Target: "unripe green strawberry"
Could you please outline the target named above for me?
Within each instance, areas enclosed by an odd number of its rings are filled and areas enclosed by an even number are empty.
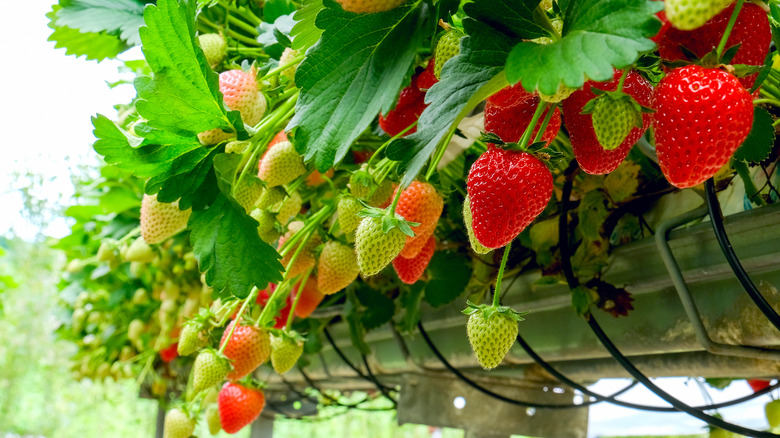
[[[550,103],[558,103],[569,97],[576,89],[565,86],[563,83],[560,83],[558,88],[555,94],[551,95],[544,94],[540,92],[538,93],[541,100]]]
[[[360,271],[359,270],[355,253],[352,247],[343,244],[337,241],[333,240],[326,243],[320,255],[318,264],[317,287],[323,294],[328,295],[335,293],[345,288],[356,279]]]
[[[360,273],[367,277],[377,274],[389,264],[399,255],[405,244],[407,235],[397,227],[391,228],[386,234],[383,230],[383,217],[363,217],[356,231],[355,248]],[[401,216],[395,215],[398,219],[403,220]]]
[[[283,374],[290,370],[297,362],[303,351],[303,342],[299,340],[293,335],[283,333],[279,336],[271,334],[271,362],[274,369],[278,374]]]
[[[251,212],[256,207],[263,192],[263,185],[260,180],[248,175],[239,181],[238,186],[235,191],[235,199],[247,212]]]
[[[245,125],[254,126],[261,120],[267,108],[267,101],[260,89],[257,79],[257,70],[253,67],[247,72],[240,70],[231,70],[220,73],[219,78],[219,88],[225,104],[229,109],[240,112],[242,121]],[[235,133],[227,133],[218,128],[198,134],[199,141],[205,145],[214,145],[235,136]]]
[[[251,217],[255,219],[258,223],[258,234],[262,236],[263,235],[274,229],[274,225],[276,220],[273,214],[264,209],[254,209],[250,214]]]
[[[356,13],[374,13],[387,11],[398,7],[405,3],[406,0],[336,0],[345,11]]]
[[[445,33],[438,41],[435,52],[435,57],[434,74],[437,79],[441,79],[441,72],[442,68],[447,61],[460,53],[460,39],[463,34],[459,30],[452,28]]]
[[[230,141],[225,146],[225,153],[231,153],[240,154],[244,152],[251,143],[250,141]]]
[[[145,325],[142,321],[138,319],[133,319],[128,326],[128,332],[127,336],[130,341],[134,344],[138,345],[140,341],[141,335],[145,329]]]
[[[227,45],[225,40],[220,34],[203,34],[198,37],[199,43],[206,57],[207,61],[212,68],[216,67],[225,57],[227,54]]]
[[[220,420],[218,407],[215,403],[207,407],[206,412],[206,418],[209,430],[212,435],[218,434],[221,429],[221,425]]]
[[[277,204],[281,203],[286,197],[286,192],[283,188],[279,187],[274,187],[270,188],[266,188],[260,198],[259,198],[257,207],[262,209],[267,208],[276,208]]]
[[[770,427],[773,428],[780,426],[780,400],[773,400],[765,405],[765,414]]]
[[[196,420],[191,418],[179,408],[174,408],[167,413],[165,418],[163,438],[190,438],[194,432],[196,424]]]
[[[356,198],[352,196],[345,195],[341,197],[337,206],[339,224],[343,232],[347,234],[351,233],[356,230],[361,220],[358,214],[363,208]]]
[[[501,363],[516,339],[518,332],[518,321],[522,320],[521,315],[507,307],[499,307],[483,305],[477,307],[469,302],[469,307],[463,312],[470,315],[467,325],[467,332],[470,343],[480,365],[487,370],[493,369]]]
[[[613,99],[606,96],[597,99],[592,115],[593,128],[597,138],[602,147],[607,150],[613,150],[619,147],[634,127],[642,127],[641,113],[635,109],[633,103],[628,99]]]
[[[145,242],[143,238],[138,238],[132,243],[124,253],[124,259],[129,262],[148,263],[152,262],[156,257],[157,255],[151,247]]]
[[[258,177],[265,182],[268,187],[273,187],[286,184],[294,180],[306,172],[302,157],[297,152],[293,144],[288,141],[276,145],[268,151],[260,163],[259,168]]]
[[[280,224],[285,225],[289,223],[301,210],[303,200],[298,192],[293,192],[284,200],[278,208],[276,219]]]
[[[231,369],[228,359],[221,355],[216,351],[212,349],[204,349],[195,359],[192,370],[191,393],[193,396],[220,383],[227,376]]]
[[[279,60],[279,66],[285,65],[289,63],[299,55],[299,51],[291,48],[285,48]],[[295,75],[296,69],[298,64],[294,64],[282,71],[282,75],[288,79],[290,83],[295,84]]]
[[[97,255],[97,259],[100,261],[112,263],[111,262],[117,261],[118,249],[117,241],[113,239],[105,239],[101,244],[98,250]]]
[[[486,254],[493,249],[488,248],[483,245],[476,239],[472,225],[472,215],[470,205],[470,199],[468,195],[467,195],[464,201],[463,208],[463,215],[465,227],[467,232],[471,248],[475,253],[480,254]]]
[[[144,195],[142,201],[140,217],[141,234],[144,240],[148,244],[152,244],[161,243],[186,228],[192,209],[180,210],[178,204],[178,200],[172,203],[163,203],[157,201],[157,194],[153,195]]]
[[[377,207],[383,207],[389,205],[390,200],[395,188],[393,184],[390,180],[385,179],[381,184],[377,184],[372,176],[366,171],[365,166],[358,171],[352,174],[349,181],[350,190],[352,195],[363,200],[369,205]]]
[[[187,356],[208,345],[208,338],[202,329],[202,325],[195,323],[186,323],[183,327],[179,337],[178,346],[178,354],[181,356]]]
[[[315,248],[321,243],[321,239],[318,233],[314,233],[298,256],[293,265],[289,267],[288,278],[292,278],[315,266],[316,261],[314,253]],[[287,233],[280,240],[280,246],[287,240],[304,227],[304,223],[300,221],[294,221],[289,224]],[[287,268],[300,243],[296,243],[296,245],[289,251],[285,255],[281,260],[282,265]]]
[[[665,10],[666,16],[673,26],[681,30],[692,30],[702,26],[708,21],[732,3],[735,0],[665,0]]]

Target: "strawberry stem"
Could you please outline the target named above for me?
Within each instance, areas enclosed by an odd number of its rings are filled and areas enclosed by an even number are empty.
[[[737,0],[733,11],[723,35],[716,50],[718,61],[721,57],[722,56],[729,37],[744,2],[744,0]]]
[[[397,205],[400,199],[401,194],[403,190],[400,184],[396,190],[396,193],[393,201],[391,206],[390,213],[389,213],[391,217],[395,218],[395,214]]]
[[[449,131],[447,135],[446,140],[437,148],[434,156],[432,159],[425,176],[426,181],[429,180],[437,169],[438,165],[446,151],[454,134],[454,131]]]
[[[526,150],[530,140],[533,132],[544,110],[548,107],[548,103],[540,100],[531,120],[522,137],[519,146],[521,150]]]
[[[493,306],[496,307],[500,306],[501,285],[504,272],[505,268],[511,248],[512,243],[511,241],[504,247],[504,251],[498,273],[494,290],[493,302]]]
[[[381,145],[368,160],[366,167],[370,169],[373,162],[377,156],[379,156],[380,152],[384,150],[390,143],[396,139],[401,137],[418,124],[418,120],[416,120],[400,132],[392,137]]]
[[[234,320],[235,322],[231,328],[231,329],[218,351],[219,355],[223,354],[226,347],[235,330],[237,325],[240,324],[240,319],[242,315],[250,301],[254,300],[256,296],[259,291],[257,287],[253,287],[253,288],[249,295],[244,301],[236,316]]]
[[[630,68],[625,68],[627,69],[624,69],[619,80],[619,82],[615,91],[622,92],[625,80],[626,80],[627,76],[630,71]]]
[[[317,226],[326,218],[330,216],[335,208],[333,202],[325,206],[307,220],[303,228],[296,233],[279,248],[279,255],[285,256],[296,243],[301,240],[304,235]]]
[[[749,200],[759,206],[767,206],[766,201],[760,196],[759,191],[751,177],[748,167],[744,161],[735,159],[731,162],[744,184],[745,188],[745,192]]]
[[[310,277],[313,268],[309,268],[304,274],[304,277],[300,282],[298,286],[298,291],[293,302],[291,306],[290,311],[287,322],[285,327],[285,331],[289,332],[291,328],[294,317],[294,313],[296,308],[307,282]]]
[[[555,111],[556,104],[552,104],[549,109],[545,115],[545,117],[540,126],[534,139],[534,142],[538,142],[541,141],[543,136],[552,117]]]
[[[139,226],[130,231],[124,236],[117,241],[117,245],[120,245],[130,239],[137,235],[141,233],[141,227]]]
[[[302,61],[306,54],[300,54],[295,57],[284,64],[282,64],[273,69],[269,70],[260,80],[264,80],[274,76],[276,76],[286,69],[295,65]]]

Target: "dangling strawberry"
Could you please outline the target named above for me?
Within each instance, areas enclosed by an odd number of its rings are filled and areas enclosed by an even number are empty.
[[[302,157],[297,152],[293,144],[289,142],[282,142],[269,149],[259,164],[258,178],[264,181],[269,188],[286,184],[291,182],[306,172]]]
[[[676,28],[684,30],[693,30],[703,25],[735,0],[665,0],[665,12],[669,20]]]
[[[343,232],[347,234],[351,233],[356,229],[359,224],[361,219],[358,214],[363,208],[356,198],[348,195],[344,195],[339,200],[337,208],[339,224]]]
[[[257,74],[256,70],[253,66],[247,73],[241,70],[231,70],[221,73],[219,77],[219,86],[225,105],[232,110],[239,111],[244,124],[254,126],[261,120],[267,108],[267,101],[260,89],[256,78]],[[235,136],[235,134],[225,132],[220,129],[214,129],[198,134],[199,141],[205,145],[213,145]]]
[[[409,226],[416,226],[418,223],[408,222],[396,212],[394,216],[384,210],[374,209],[367,209],[362,212],[363,217],[356,231],[355,244],[355,251],[360,272],[363,276],[368,277],[377,274],[396,258],[403,248],[407,237],[414,234]]]
[[[227,376],[231,369],[228,359],[213,349],[204,349],[195,359],[192,370],[192,383],[191,391],[193,396],[200,392],[218,384]]]
[[[685,47],[690,52],[701,58],[716,48],[721,40],[734,9],[733,5],[725,9],[699,28],[689,31],[681,30],[670,25],[663,12],[658,15],[665,24],[656,39],[661,59],[668,61],[685,60],[687,59],[681,47]],[[739,47],[730,64],[763,65],[771,44],[771,32],[768,15],[761,7],[753,3],[745,3],[739,13],[736,21],[725,46],[727,48],[740,44]],[[758,73],[739,78],[746,90],[752,88]]]
[[[519,142],[523,134],[530,123],[540,101],[537,95],[526,92],[519,83],[513,86],[505,88],[487,99],[484,114],[485,131],[498,135],[505,143],[514,143]],[[540,140],[550,143],[557,135],[561,127],[560,110],[556,108]],[[536,126],[532,135],[535,137],[541,125],[541,121],[545,118],[549,110],[545,110]]]
[[[199,45],[203,51],[209,65],[213,68],[217,66],[227,56],[227,45],[223,36],[219,34],[203,34],[198,36]]]
[[[285,305],[274,318],[274,328],[279,329],[285,327],[290,316],[290,312],[292,307],[293,294],[289,294],[285,302]],[[273,284],[269,284],[268,288],[259,292],[255,302],[264,308],[270,299],[270,294],[272,294],[277,286]]]
[[[254,326],[237,325],[224,350],[224,354],[227,358],[232,360],[233,370],[226,377],[231,380],[238,380],[243,378],[253,371],[261,364],[267,360],[270,354],[270,342],[269,335],[266,331]],[[220,346],[226,341],[228,335],[233,327],[236,323],[234,319],[226,328],[221,341]]]
[[[290,333],[282,331],[271,335],[271,360],[272,366],[277,373],[283,374],[290,370],[297,362],[303,351],[303,339],[296,333]]]
[[[231,434],[236,433],[251,423],[259,416],[263,409],[265,404],[265,398],[263,392],[258,389],[252,389],[239,384],[227,382],[219,392],[218,401],[220,421],[223,430]]]
[[[292,278],[315,266],[316,260],[314,251],[321,242],[320,234],[314,233],[298,256],[292,266],[288,268],[287,278]],[[294,221],[289,224],[287,233],[280,239],[279,243],[280,247],[296,233],[303,229],[304,223],[300,221]],[[300,243],[296,243],[294,247],[289,251],[285,255],[281,260],[282,265],[287,268]]]
[[[675,187],[684,188],[695,186],[712,177],[728,160],[745,139],[752,128],[753,118],[753,108],[751,96],[734,76],[719,69],[690,65],[671,71],[656,87],[653,97],[653,106],[656,110],[653,123],[659,164],[666,179]]]
[[[161,243],[186,228],[192,209],[180,210],[178,205],[178,201],[171,203],[164,203],[157,201],[157,194],[153,195],[144,195],[142,201],[140,217],[141,236],[147,244],[152,244]]]
[[[317,287],[317,279],[312,276],[307,281],[302,291],[298,285],[293,289],[292,298],[299,300],[294,312],[295,316],[299,318],[305,318],[309,317],[322,301],[325,296]],[[300,299],[296,296],[301,293]]]
[[[325,244],[319,258],[317,272],[317,287],[319,291],[326,295],[333,294],[345,288],[355,280],[360,272],[358,267],[357,258],[352,247],[343,244],[335,240],[331,240]]]
[[[394,109],[389,111],[386,115],[379,115],[379,125],[388,135],[393,136],[398,135],[418,119],[427,106],[424,101],[426,94],[417,87],[417,76],[413,76],[410,85],[402,90]],[[407,131],[404,135],[408,135],[412,133],[416,132],[416,126]]]
[[[196,420],[191,418],[184,411],[178,408],[173,408],[165,415],[163,438],[189,438],[194,432],[196,424]]]
[[[445,63],[460,53],[460,40],[463,35],[463,33],[456,28],[449,28],[438,41],[435,52],[436,57],[434,69],[434,74],[437,79],[441,79],[441,70]]]
[[[611,81],[606,83],[588,81],[582,89],[576,91],[568,98],[562,102],[563,115],[570,138],[574,155],[583,171],[590,174],[604,174],[609,173],[616,169],[629,153],[631,148],[639,139],[650,125],[652,118],[651,114],[646,113],[642,114],[642,128],[633,128],[619,146],[612,150],[605,150],[599,143],[594,131],[591,114],[582,114],[583,107],[596,96],[591,88],[607,91],[614,91],[617,87],[621,75],[621,71],[616,71]],[[630,71],[624,81],[623,92],[631,96],[641,105],[646,107],[650,106],[652,91],[651,84],[635,71]]]
[[[472,223],[476,239],[487,248],[499,248],[509,243],[545,209],[552,195],[553,187],[552,175],[546,165],[527,152],[506,150],[490,145],[471,167],[468,178],[467,187],[471,203]]]
[[[475,238],[473,228],[473,223],[471,210],[470,203],[470,197],[466,195],[463,205],[463,211],[464,225],[466,228],[471,248],[475,253],[480,254],[486,254],[493,250],[484,246]]]
[[[409,221],[421,224],[413,229],[415,237],[407,237],[406,243],[400,255],[406,258],[415,258],[434,231],[443,210],[443,198],[430,183],[415,181],[402,191],[397,205],[396,212]]]
[[[400,280],[407,284],[413,284],[418,281],[427,267],[435,251],[436,243],[436,238],[432,235],[428,237],[425,245],[414,258],[406,258],[400,255],[393,260],[392,264]]]
[[[470,343],[480,365],[487,370],[497,367],[503,360],[516,339],[518,332],[518,322],[523,320],[522,314],[504,306],[475,305],[469,302],[468,308],[462,312],[470,316],[467,325],[467,332]]]

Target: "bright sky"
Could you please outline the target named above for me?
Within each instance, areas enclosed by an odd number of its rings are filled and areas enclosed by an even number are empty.
[[[0,201],[3,208],[0,214],[0,235],[12,229],[23,238],[33,237],[37,229],[21,220],[22,199],[16,191],[21,183],[13,178],[13,172],[41,174],[54,180],[45,183],[43,195],[52,200],[73,194],[69,176],[76,165],[97,159],[91,147],[93,140],[90,117],[97,112],[115,117],[114,104],[128,102],[135,94],[131,86],[121,86],[112,90],[105,84],[121,78],[117,70],[118,62],[105,61],[100,64],[66,56],[63,49],[54,50],[54,44],[46,41],[50,33],[45,15],[50,9],[51,1],[16,1],[5,6],[6,19],[0,28],[3,60],[0,64],[0,125],[5,155],[0,162]],[[591,407],[589,435],[593,437],[609,435],[694,433],[703,432],[703,423],[684,414],[658,414],[639,412],[602,403]],[[740,407],[720,411],[725,418],[750,427],[765,428],[763,406],[770,398],[763,397]],[[685,379],[663,379],[659,384],[692,405],[704,403],[699,389],[686,383]],[[709,391],[716,401],[728,400],[745,394],[750,390],[744,382],[737,382],[725,391]],[[620,398],[635,402],[664,404],[646,390],[634,389]],[[597,392],[609,394],[624,386],[626,380],[610,379],[599,382],[593,387]],[[49,235],[61,236],[67,233],[66,223],[60,219],[53,221],[45,232]],[[136,50],[122,57],[126,59],[136,59],[141,54]]]
[[[116,114],[112,105],[129,101],[135,93],[131,86],[121,86],[111,91],[105,81],[115,81],[121,77],[117,71],[118,62],[106,61],[99,63],[65,55],[65,49],[54,49],[54,43],[47,41],[50,32],[45,15],[51,8],[52,1],[13,1],[4,6],[6,19],[0,29],[3,59],[0,63],[0,119],[4,156],[0,163],[0,199],[4,208],[0,214],[0,235],[12,228],[23,238],[31,238],[37,230],[23,221],[21,216],[22,200],[16,190],[21,182],[13,177],[14,170],[24,174],[26,170],[54,179],[44,185],[44,197],[53,200],[60,196],[69,196],[72,192],[69,176],[75,164],[85,162],[95,155],[90,146],[92,138],[90,117],[96,113],[103,113],[113,118]],[[49,235],[63,236],[67,231],[63,220],[53,222],[46,231]]]

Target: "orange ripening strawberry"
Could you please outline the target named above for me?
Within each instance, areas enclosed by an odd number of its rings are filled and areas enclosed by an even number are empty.
[[[413,284],[419,280],[427,267],[435,251],[436,241],[435,236],[430,236],[421,251],[413,258],[405,258],[401,256],[396,257],[392,263],[395,270],[400,280],[407,284]]]
[[[553,193],[553,177],[547,166],[532,155],[526,152],[500,149],[491,144],[472,166],[468,176],[467,186],[472,216],[472,225],[475,237],[483,246],[494,249],[505,246],[524,230],[545,209]]]
[[[299,293],[301,294],[294,312],[295,316],[299,318],[308,318],[311,314],[323,300],[325,295],[317,288],[317,279],[312,275],[307,281],[302,291],[300,291],[300,285],[296,286],[293,290],[293,299],[295,299]]]
[[[524,132],[530,123],[541,99],[535,94],[527,93],[520,83],[503,89],[487,99],[484,114],[485,131],[497,135],[506,143],[515,143],[519,142]],[[561,126],[560,110],[556,108],[540,140],[550,143],[557,135]],[[533,133],[532,143],[549,109],[545,110]]]
[[[416,222],[421,225],[412,228],[416,236],[412,237],[407,236],[406,244],[400,254],[404,258],[415,258],[433,233],[443,210],[443,200],[441,196],[430,183],[413,181],[401,194],[395,211],[410,222]]]
[[[660,167],[667,180],[675,187],[684,188],[695,186],[712,177],[729,159],[746,138],[752,128],[753,118],[753,106],[750,94],[733,75],[720,69],[689,65],[674,70],[661,80],[653,93],[653,106],[656,110],[653,119],[657,153]]]
[[[239,380],[251,373],[260,365],[267,360],[270,354],[270,340],[269,335],[266,331],[254,326],[237,325],[223,352],[225,356],[232,361],[233,369],[226,377],[231,380]],[[220,346],[225,343],[228,335],[235,324],[235,319],[226,328],[220,342]]]
[[[591,174],[606,174],[611,172],[619,166],[628,154],[631,148],[639,139],[650,125],[652,116],[646,113],[642,114],[643,124],[641,129],[636,127],[631,130],[628,135],[618,147],[609,151],[600,145],[593,128],[592,119],[592,114],[582,114],[583,107],[592,99],[596,97],[591,88],[607,91],[612,91],[616,90],[621,75],[621,71],[616,71],[611,82],[601,83],[588,81],[582,89],[576,91],[562,102],[563,115],[572,145],[572,149],[579,165],[584,172]],[[631,96],[641,105],[646,107],[650,105],[652,90],[651,84],[634,70],[627,74],[622,91]]]
[[[252,389],[245,386],[234,383],[228,382],[221,389],[218,396],[218,403],[220,422],[223,430],[228,433],[232,434],[236,433],[251,423],[259,416],[263,409],[265,404],[265,400],[263,392],[258,389]]]

